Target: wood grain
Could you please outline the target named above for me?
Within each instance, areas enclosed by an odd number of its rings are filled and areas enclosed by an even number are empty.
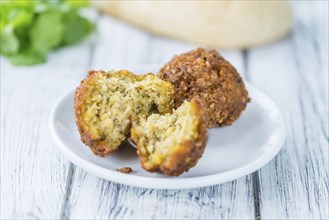
[[[75,219],[105,219],[184,219],[216,219],[220,218],[225,219],[242,219],[240,218],[248,219],[253,218],[253,206],[247,204],[253,204],[252,197],[252,192],[248,191],[246,186],[250,186],[251,179],[247,178],[242,178],[223,185],[190,190],[157,190],[129,187],[100,179],[91,175],[87,174],[81,169],[77,169],[75,176],[75,181],[72,188],[75,189],[70,197],[69,203],[70,205],[65,216]]]
[[[81,45],[62,49],[55,52],[49,57],[48,63],[32,67],[14,67],[1,57],[1,219],[30,219],[59,218],[67,187],[67,180],[70,162],[63,158],[58,151],[51,136],[48,122],[51,110],[60,96],[66,94],[68,90],[72,89],[87,72],[89,56],[92,41],[85,41]]]
[[[58,151],[48,129],[48,121],[50,112],[58,98],[77,85],[89,69],[98,69],[127,68],[139,65],[164,63],[177,54],[193,49],[197,46],[156,36],[107,16],[101,16],[98,20],[98,34],[80,45],[58,50],[51,55],[48,63],[39,66],[22,68],[13,67],[1,57],[0,63],[1,71],[1,191],[0,219],[329,219],[328,196],[329,192],[328,159],[328,132],[328,5],[328,1],[306,2],[296,1],[292,3],[296,17],[294,29],[290,36],[281,41],[268,46],[244,51],[220,51],[238,70],[245,77],[271,97],[283,112],[287,128],[287,139],[283,149],[276,158],[259,171],[247,176],[221,185],[189,190],[156,190],[130,187],[98,178],[77,167],[65,159]],[[91,14],[93,19],[99,16]]]
[[[316,15],[316,12],[321,12],[323,5],[319,10],[313,10],[318,6],[305,3],[295,3],[296,22],[292,34],[284,40],[268,47],[251,50],[248,57],[249,74],[252,82],[270,96],[279,106],[286,120],[287,132],[287,138],[283,149],[276,158],[259,172],[260,186],[260,213],[262,218],[267,219],[328,219],[328,194],[329,188],[328,177],[328,58],[328,36],[327,27],[324,27],[325,23],[321,21],[323,14]]]
[[[198,189],[186,190],[157,190],[138,188],[118,184],[95,177],[78,168],[77,168],[73,176],[72,189],[64,215],[65,218],[80,219],[80,218],[91,219],[101,219],[105,218],[114,219],[205,219],[254,218],[253,195],[252,181],[250,176],[225,184]],[[162,39],[137,29],[129,27],[125,27],[125,24],[109,17],[104,17],[99,20],[101,37],[95,48],[92,67],[100,67],[106,69],[116,68],[122,66],[136,66],[148,63],[158,62],[163,63],[171,58],[175,54],[187,51],[196,47],[195,45],[182,44],[179,42]],[[243,58],[241,52],[227,51],[224,53],[232,60],[239,70],[243,69]],[[130,40],[131,36],[134,36],[134,41]]]

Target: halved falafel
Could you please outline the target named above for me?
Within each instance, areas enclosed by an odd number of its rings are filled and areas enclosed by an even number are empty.
[[[131,131],[131,137],[137,145],[137,151],[142,167],[149,172],[156,172],[172,176],[177,176],[195,166],[203,153],[207,142],[208,134],[207,124],[204,110],[198,100],[194,99],[189,102],[187,100],[171,114],[159,115],[161,114],[153,114],[148,117],[141,118],[137,121],[134,121]]]
[[[162,114],[172,112],[173,106],[173,97],[174,93],[173,86],[169,83],[160,79],[152,74],[137,76],[126,70],[108,72],[102,71],[90,71],[87,77],[81,83],[75,92],[74,105],[75,120],[83,143],[84,143],[97,155],[105,157],[118,149],[119,145],[129,136],[131,125],[131,120],[143,116],[147,116],[153,113],[158,113]]]

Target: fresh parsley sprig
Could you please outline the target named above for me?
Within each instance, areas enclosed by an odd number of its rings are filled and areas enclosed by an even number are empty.
[[[0,15],[0,53],[4,56],[8,58],[13,65],[33,65],[45,62],[49,52],[62,46],[74,44],[80,41],[96,29],[94,24],[84,17],[79,14],[79,10],[88,5],[88,0],[28,0],[2,0],[0,3],[1,8]]]

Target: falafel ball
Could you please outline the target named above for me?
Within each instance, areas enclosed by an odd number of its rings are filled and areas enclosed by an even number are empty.
[[[171,114],[166,114],[162,115],[158,114],[152,114],[148,117],[141,118],[137,121],[134,121],[131,131],[131,136],[137,145],[137,151],[142,167],[149,172],[156,172],[171,176],[178,176],[195,166],[200,158],[201,158],[206,146],[208,135],[207,123],[204,111],[199,101],[193,98],[190,102],[186,101]]]
[[[163,114],[172,112],[173,107],[174,91],[173,86],[169,83],[160,79],[152,74],[142,75],[138,76],[126,70],[112,71],[108,72],[102,71],[90,71],[88,75],[80,84],[75,93],[74,104],[74,110],[76,122],[81,138],[82,142],[89,146],[93,153],[100,156],[105,157],[117,150],[123,141],[129,136],[132,121],[142,116],[148,116],[153,113]]]
[[[240,115],[249,101],[248,93],[242,79],[234,67],[227,61],[215,50],[206,50],[202,48],[198,48],[198,49],[176,56],[161,68],[158,75],[161,79],[171,82],[175,88],[175,108],[179,107],[186,99],[189,100],[196,98],[201,101],[208,117],[208,127],[224,126],[231,125]]]

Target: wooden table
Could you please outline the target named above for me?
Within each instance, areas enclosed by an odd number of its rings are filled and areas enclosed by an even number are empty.
[[[163,63],[169,60],[172,56],[195,48],[197,46],[156,36],[107,16],[102,16],[94,12],[90,15],[97,22],[98,30],[96,35],[79,45],[58,50],[51,54],[46,64],[30,67],[14,67],[1,57],[1,219],[65,219],[69,218],[102,219],[260,219],[328,219],[328,156],[328,1],[322,2],[292,2],[296,20],[292,33],[283,40],[267,46],[240,51],[233,50],[219,51],[237,68],[241,75],[263,91],[274,100],[283,112],[287,128],[287,138],[283,148],[276,158],[255,173],[227,183],[203,188],[187,190],[158,190],[130,187],[95,177],[71,163],[60,154],[50,133],[48,120],[50,112],[58,98],[76,86],[89,69],[98,69],[127,68],[138,65]]]

